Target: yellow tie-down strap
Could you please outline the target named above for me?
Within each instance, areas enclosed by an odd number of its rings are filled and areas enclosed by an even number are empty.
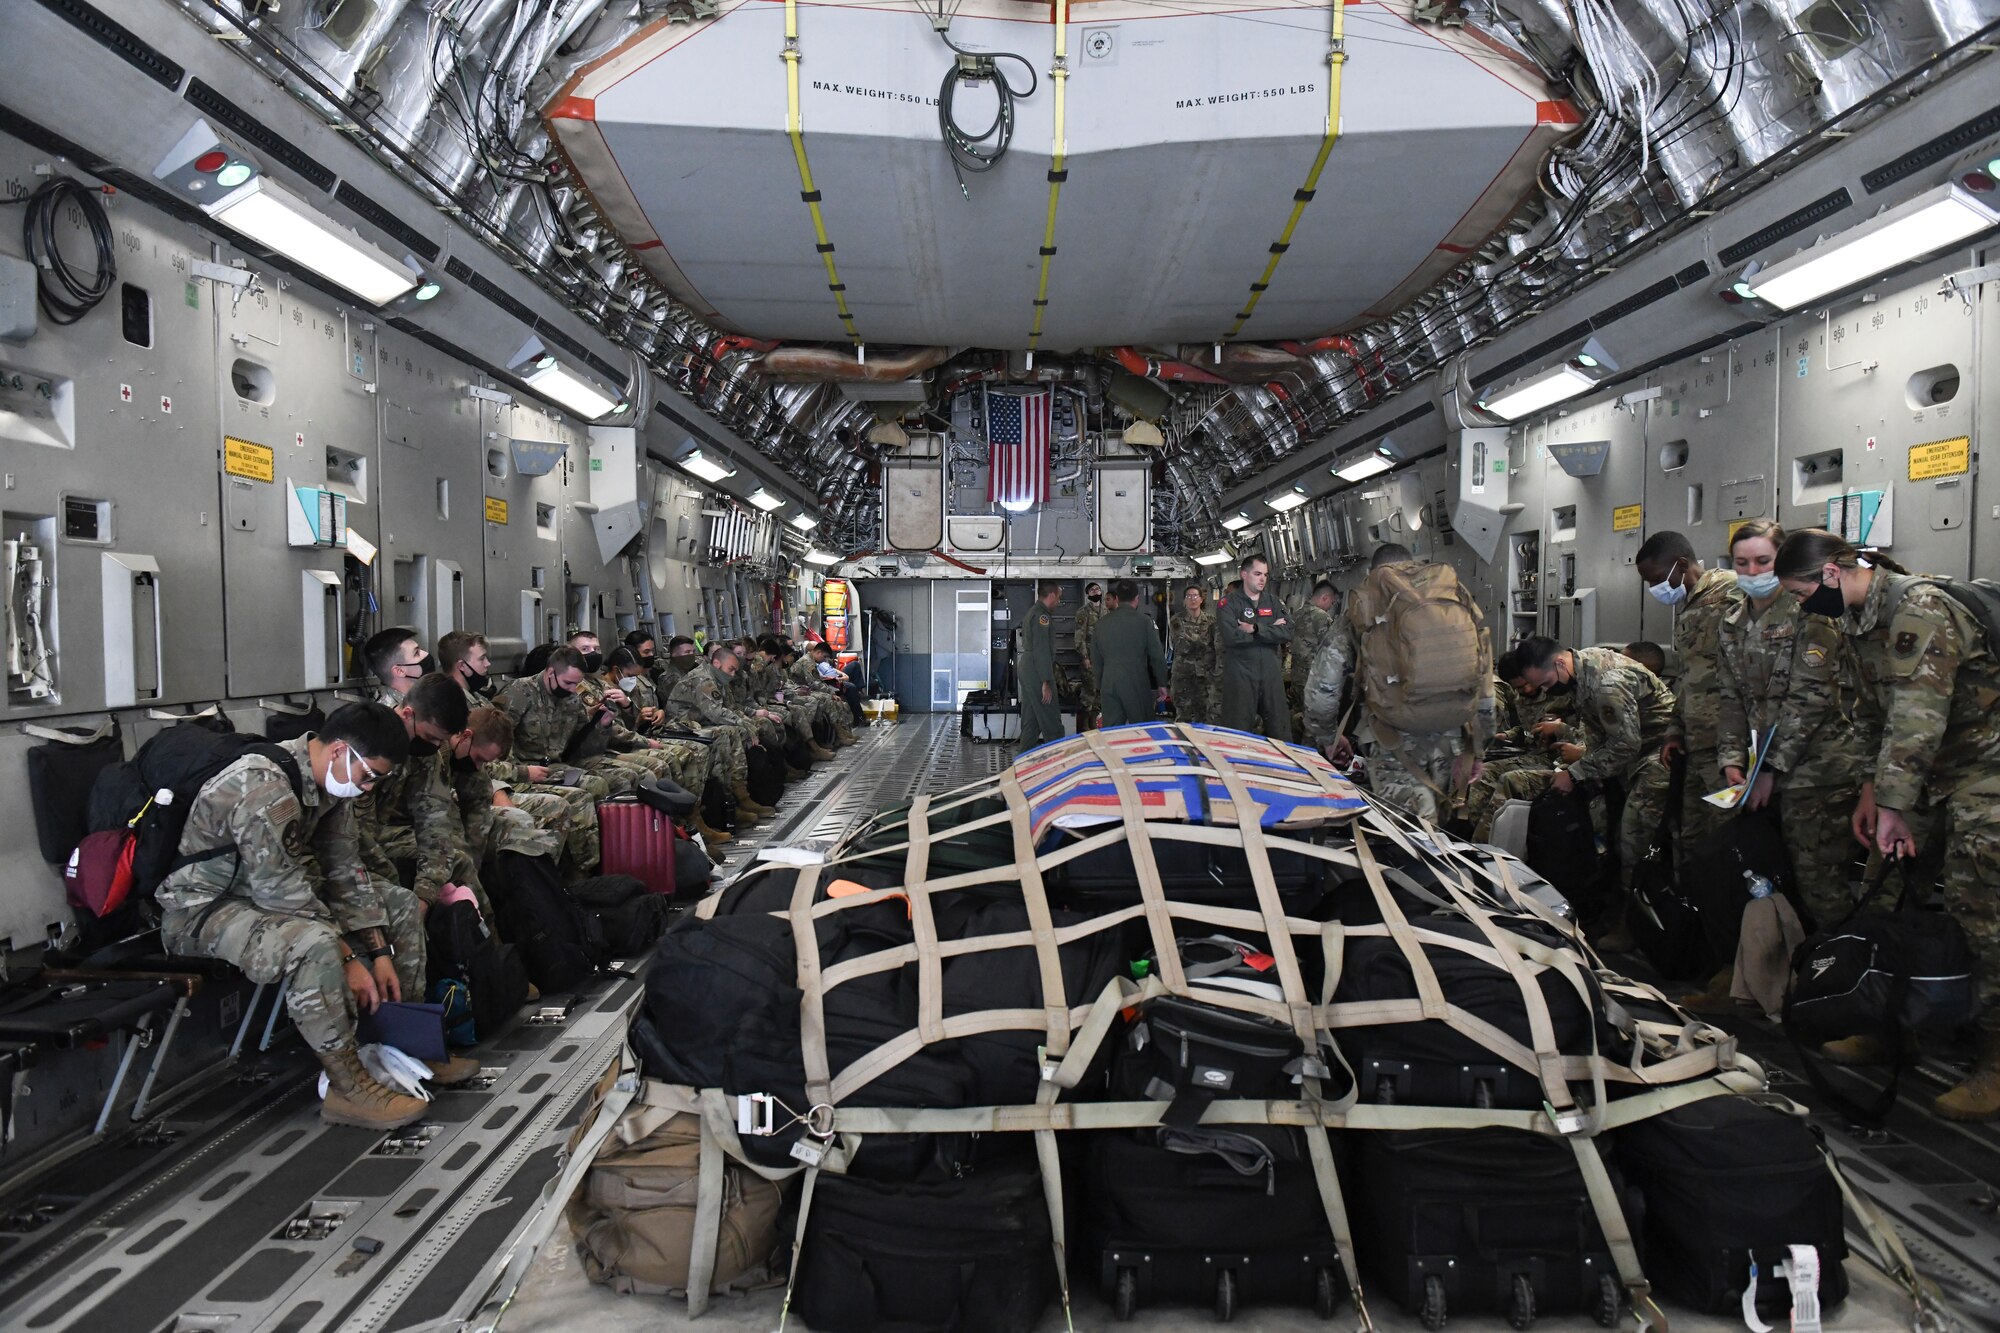
[[[1049,300],[1051,265],[1057,251],[1055,231],[1061,189],[1067,178],[1066,129],[1066,86],[1068,74],[1066,51],[1068,0],[1056,0],[1054,22],[1054,58],[1051,71],[1054,98],[1053,107],[1054,118],[1045,224],[1039,252],[1039,278],[1033,303],[1032,326],[1027,346],[1030,352],[1038,348]]]
[[[1342,76],[1347,57],[1344,48],[1344,11],[1346,0],[1331,0],[1332,26],[1328,55],[1329,97],[1325,130],[1318,151],[1301,187],[1295,192],[1289,216],[1277,239],[1270,245],[1267,261],[1259,277],[1251,284],[1247,300],[1224,337],[1229,340],[1237,336],[1254,312],[1291,243],[1305,210],[1316,194],[1322,174],[1340,134],[1341,120]]]
[[[810,212],[817,251],[823,262],[845,336],[858,347],[862,341],[845,297],[846,286],[839,276],[835,255],[835,247],[829,236],[822,208],[822,195],[814,180],[803,136],[799,64],[801,57],[798,29],[797,0],[785,0],[785,44],[782,55],[786,65],[787,83],[787,130],[800,179],[801,197]]]

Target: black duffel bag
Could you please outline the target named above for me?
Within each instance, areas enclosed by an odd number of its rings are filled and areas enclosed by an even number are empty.
[[[767,746],[759,745],[745,748],[747,774],[745,785],[752,799],[759,805],[776,807],[783,798],[786,770],[784,757]]]
[[[1668,980],[1686,980],[1709,975],[1711,958],[1700,909],[1681,891],[1674,865],[1674,842],[1666,823],[1661,824],[1633,871],[1629,906],[1626,921],[1641,954]]]
[[[1912,866],[1903,866],[1904,890],[1894,911],[1865,911],[1888,878],[1887,862],[1845,920],[1808,938],[1793,956],[1792,979],[1784,1002],[1783,1023],[1788,1036],[1805,1046],[1862,1035],[1898,1040],[1903,1031],[1943,1031],[1970,1020],[1977,1011],[1976,961],[1960,923],[1948,913],[1926,910],[1918,904]]]

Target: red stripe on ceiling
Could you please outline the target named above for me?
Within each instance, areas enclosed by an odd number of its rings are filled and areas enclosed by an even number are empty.
[[[640,251],[663,248],[663,242],[657,238],[653,240],[633,244],[630,248],[636,251]]]
[[[1569,101],[1557,99],[1539,101],[1536,105],[1538,125],[1548,124],[1552,125],[1573,126],[1582,124],[1583,117]]]
[[[545,114],[548,119],[569,119],[595,122],[595,100],[571,95],[564,97],[552,106]]]

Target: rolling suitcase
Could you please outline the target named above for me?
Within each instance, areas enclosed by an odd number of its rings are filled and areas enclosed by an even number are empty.
[[[1737,1314],[1754,1263],[1758,1278],[1753,1300],[1761,1318],[1781,1320],[1797,1303],[1790,1279],[1776,1272],[1795,1246],[1814,1246],[1819,1262],[1817,1301],[1823,1311],[1836,1307],[1847,1296],[1842,1194],[1823,1155],[1816,1131],[1805,1121],[1737,1096],[1716,1096],[1636,1122],[1614,1133],[1620,1162],[1642,1196],[1649,1269],[1659,1292],[1704,1314]]]
[[[668,815],[634,798],[622,797],[598,804],[601,848],[599,876],[625,875],[640,879],[651,893],[669,896],[676,894],[676,840],[679,835]]]
[[[1569,1142],[1506,1128],[1464,1131],[1366,1132],[1354,1136],[1354,1226],[1366,1290],[1391,1296],[1430,1330],[1440,1329],[1450,1313],[1503,1313],[1515,1329],[1526,1329],[1540,1313],[1588,1313],[1607,1329],[1617,1323],[1625,1296]]]
[[[1310,1305],[1321,1319],[1332,1317],[1347,1289],[1300,1128],[1216,1125],[1189,1130],[1108,1131],[1092,1135],[1086,1148],[1089,1243],[1097,1257],[1101,1286],[1119,1320],[1129,1320],[1139,1308],[1160,1303],[1212,1305],[1219,1319],[1229,1321],[1243,1304]]]

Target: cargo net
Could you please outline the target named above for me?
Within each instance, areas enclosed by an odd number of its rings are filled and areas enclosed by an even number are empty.
[[[1609,1323],[1624,1309],[1663,1327],[1625,1211],[1626,1185],[1599,1146],[1618,1129],[1720,1097],[1763,1102],[1774,1121],[1803,1111],[1766,1091],[1763,1073],[1727,1035],[1602,965],[1550,888],[1513,858],[1410,820],[1358,790],[1315,752],[1212,726],[1149,724],[1092,732],[1035,749],[997,776],[873,815],[817,863],[757,865],[701,904],[656,950],[628,1042],[638,1069],[607,1078],[574,1146],[586,1157],[613,1136],[599,1167],[670,1122],[699,1181],[691,1235],[662,1278],[623,1281],[626,1289],[686,1290],[695,1314],[748,1269],[740,1242],[717,1247],[726,1209],[752,1184],[802,1176],[788,1293],[812,1244],[813,1199],[830,1175],[882,1188],[967,1174],[1013,1145],[1041,1181],[1061,1298],[1068,1304],[1062,1135],[1137,1130],[1209,1139],[1289,1133],[1327,1255],[1318,1304],[1347,1293],[1369,1327],[1340,1150],[1355,1132],[1510,1132],[1522,1146],[1557,1153],[1593,1217],[1608,1276],[1595,1312]],[[1920,1282],[1891,1233],[1874,1244],[1914,1295]],[[610,1225],[581,1191],[570,1206],[589,1263],[589,1227]],[[1837,1194],[1826,1259],[1837,1271],[1842,1253]],[[1832,1159],[1807,1151],[1828,1192]]]

